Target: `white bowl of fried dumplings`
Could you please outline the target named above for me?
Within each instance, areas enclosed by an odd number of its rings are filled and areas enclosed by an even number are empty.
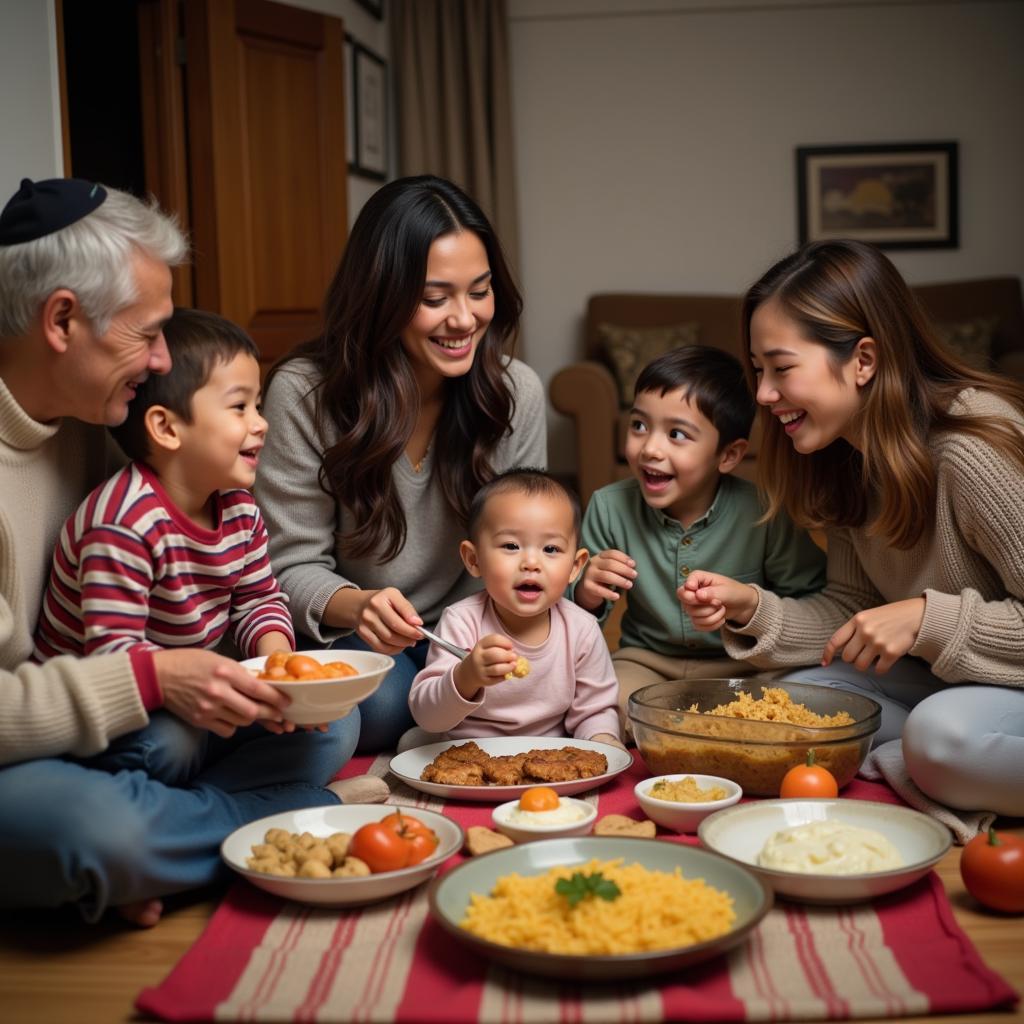
[[[289,696],[291,701],[284,713],[287,720],[299,725],[316,725],[331,722],[346,716],[359,703],[373,694],[394,664],[393,659],[386,655],[367,651],[329,649],[294,652],[324,664],[344,662],[356,669],[356,674],[327,679],[284,681],[269,679],[262,680]],[[257,676],[263,670],[266,658],[258,657],[241,661],[242,666]]]

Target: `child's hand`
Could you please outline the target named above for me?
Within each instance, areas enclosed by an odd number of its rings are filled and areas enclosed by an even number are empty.
[[[586,567],[582,578],[574,592],[575,603],[589,611],[595,611],[606,601],[617,601],[621,590],[630,590],[637,575],[635,568],[635,561],[623,552],[615,549],[608,549],[592,557]]]
[[[493,685],[503,681],[506,675],[514,671],[517,657],[509,638],[498,634],[489,634],[480,639],[467,657],[456,666],[453,676],[457,690],[467,700],[472,699],[480,688]]]
[[[602,742],[614,746],[624,751],[627,749],[618,736],[608,733],[600,733],[591,737],[591,741]]]
[[[757,591],[752,587],[721,575],[698,570],[690,573],[685,584],[677,589],[677,595],[696,630],[709,632],[720,628],[726,620],[739,626],[747,625],[757,609],[759,599]]]
[[[287,635],[279,631],[272,631],[261,636],[256,642],[256,657],[266,657],[278,650],[293,651],[293,643]]]

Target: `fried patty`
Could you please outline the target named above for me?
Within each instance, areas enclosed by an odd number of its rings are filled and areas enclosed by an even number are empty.
[[[609,770],[605,754],[569,745],[558,749],[535,749],[513,755],[489,756],[473,740],[446,748],[421,773],[421,780],[448,785],[518,785],[534,782],[558,782],[590,778],[604,774]]]

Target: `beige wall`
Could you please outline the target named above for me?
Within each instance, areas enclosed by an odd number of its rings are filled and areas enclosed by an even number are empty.
[[[604,289],[736,293],[796,243],[795,156],[796,145],[953,139],[960,143],[961,248],[892,254],[895,262],[912,283],[995,274],[1024,275],[1024,6],[1018,2],[853,2],[837,0],[509,0],[525,314],[523,351],[546,382],[559,366],[578,358],[582,311],[588,294]],[[574,444],[568,420],[550,412],[552,465],[557,469],[571,468]]]

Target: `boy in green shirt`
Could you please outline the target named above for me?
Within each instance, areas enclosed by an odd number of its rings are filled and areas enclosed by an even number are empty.
[[[621,595],[628,593],[619,649],[612,656],[619,684],[620,713],[625,727],[628,696],[643,686],[671,679],[743,676],[757,669],[725,656],[720,634],[695,631],[679,597],[692,565],[763,586],[782,596],[799,596],[821,589],[825,581],[825,554],[783,514],[768,523],[758,523],[763,511],[753,484],[732,475],[746,451],[756,408],[737,358],[708,346],[686,346],[652,361],[638,377],[625,450],[632,477],[601,488],[591,498],[583,521],[581,545],[595,553],[572,591],[574,602],[603,619]]]

